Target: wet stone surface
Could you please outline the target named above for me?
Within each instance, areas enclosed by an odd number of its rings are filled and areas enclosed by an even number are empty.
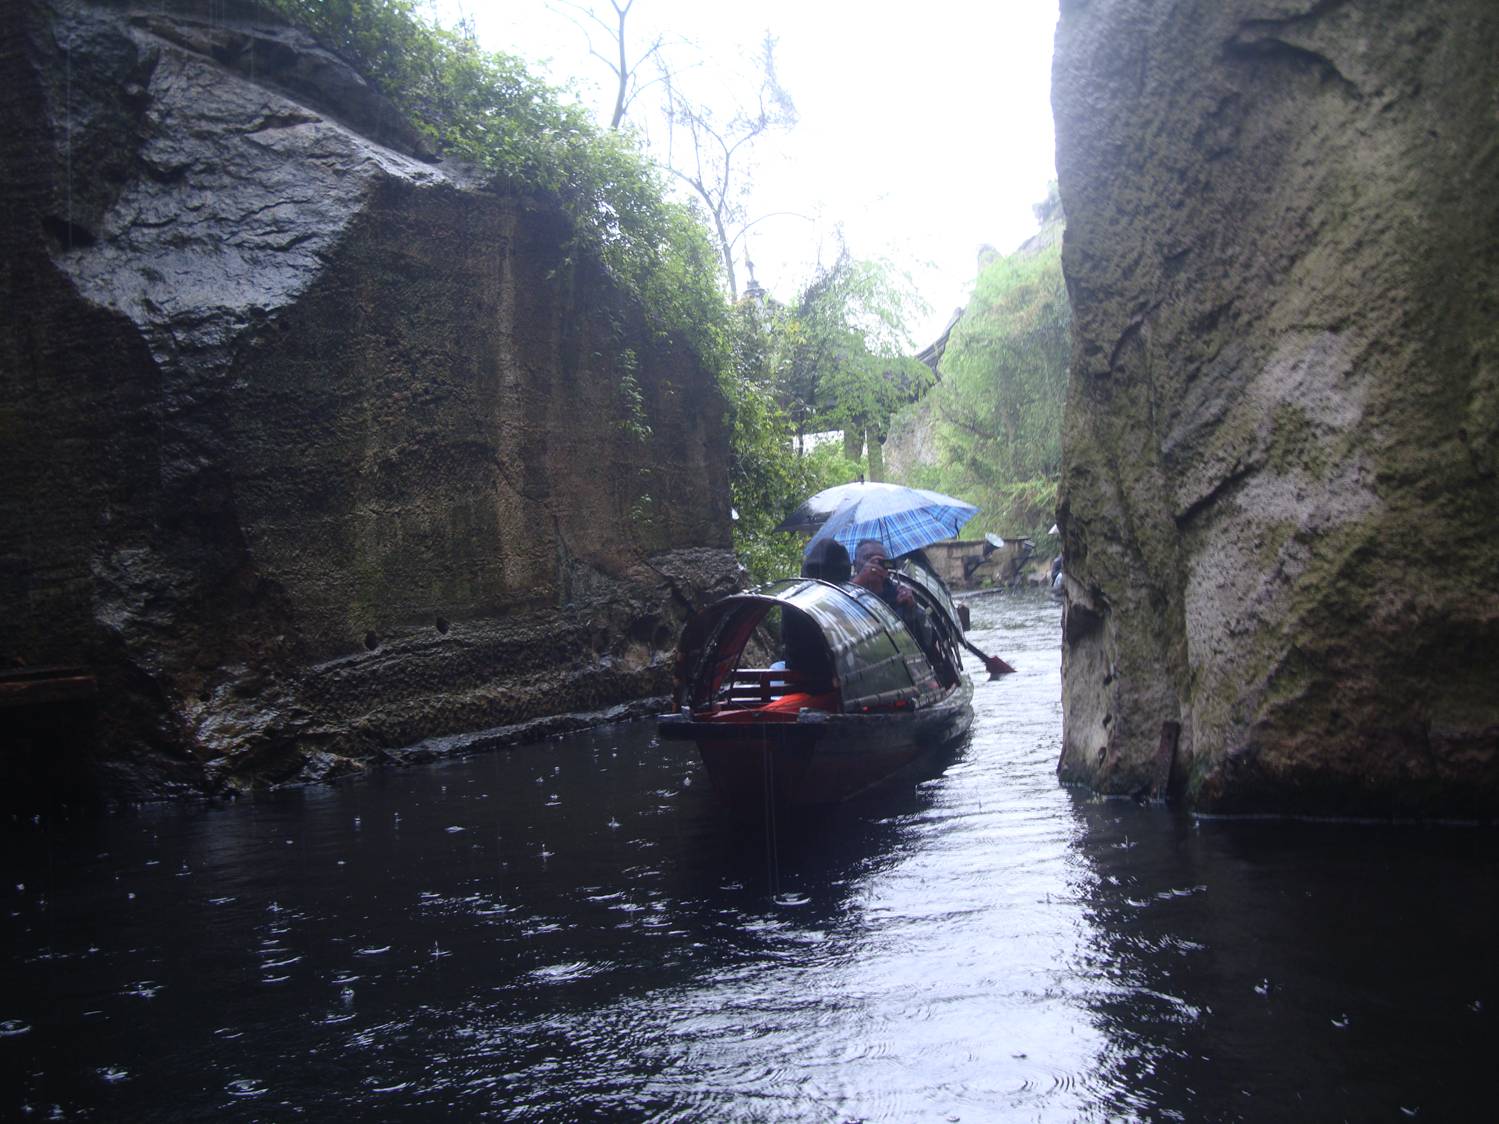
[[[773,840],[722,816],[690,747],[655,743],[649,722],[595,730],[547,743],[287,792],[214,810],[154,809],[91,822],[20,822],[6,825],[0,919],[9,955],[0,970],[0,1117],[195,1120],[327,1118],[573,1120],[1451,1119],[1471,1115],[1484,1089],[1493,1030],[1498,852],[1492,833],[1462,828],[1201,820],[1059,788],[1058,610],[1044,598],[976,601],[974,640],[1014,662],[1018,674],[977,687],[975,734],[915,784],[810,821],[779,821]]]

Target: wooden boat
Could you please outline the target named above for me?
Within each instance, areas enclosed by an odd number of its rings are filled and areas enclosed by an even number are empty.
[[[911,587],[923,612],[920,640],[880,596],[856,586],[811,579],[788,580],[722,599],[693,617],[685,627],[676,653],[675,713],[658,717],[660,737],[695,741],[717,791],[728,803],[750,813],[764,807],[828,804],[845,800],[884,782],[931,751],[966,734],[972,721],[972,684],[961,668],[959,616],[943,583],[928,570],[910,564],[896,580]]]

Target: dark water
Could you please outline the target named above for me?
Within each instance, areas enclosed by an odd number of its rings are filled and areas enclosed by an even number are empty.
[[[24,822],[5,830],[4,928],[9,953],[0,976],[0,1117],[135,1120],[413,1119],[746,1121],[1241,1120],[1486,1119],[1497,1046],[1499,853],[1493,833],[1474,829],[1204,821],[1059,789],[1053,771],[1059,745],[1058,610],[1044,599],[978,603],[974,638],[1009,657],[1020,673],[979,687],[973,740],[933,765],[933,777],[873,802],[778,828],[775,843],[722,817],[691,750],[654,743],[648,723],[208,811],[152,810],[92,823]]]

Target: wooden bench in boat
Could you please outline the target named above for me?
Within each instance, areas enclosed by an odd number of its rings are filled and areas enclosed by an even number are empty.
[[[786,694],[806,691],[808,678],[799,671],[783,668],[739,668],[727,674],[720,688],[720,700],[726,706],[754,706],[765,705]]]

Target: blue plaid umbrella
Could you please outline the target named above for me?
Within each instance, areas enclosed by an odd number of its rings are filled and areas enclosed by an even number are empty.
[[[859,540],[878,539],[893,557],[951,537],[978,511],[975,505],[932,491],[885,483],[847,484],[818,493],[799,507],[777,530],[816,530],[807,550],[832,537],[854,555]]]

